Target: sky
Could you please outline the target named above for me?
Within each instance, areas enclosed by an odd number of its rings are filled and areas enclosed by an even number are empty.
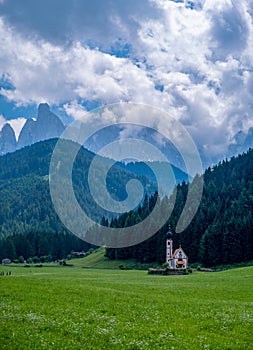
[[[194,1],[148,0],[35,0],[0,0],[0,128],[9,119],[14,128],[17,136],[26,118],[36,117],[38,104],[45,101],[50,105],[53,112],[60,116],[65,124],[80,117],[86,112],[96,107],[119,102],[131,102],[148,104],[162,109],[172,116],[188,130],[200,152],[208,159],[222,159],[235,134],[240,130],[247,131],[253,124],[253,19],[253,0],[198,0]]]

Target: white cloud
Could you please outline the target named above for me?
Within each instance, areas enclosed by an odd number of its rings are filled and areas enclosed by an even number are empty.
[[[0,12],[8,21],[15,31],[30,37],[35,36],[44,38],[47,41],[54,44],[67,45],[76,41],[87,42],[95,46],[105,49],[109,48],[120,40],[124,44],[132,41],[136,35],[136,31],[139,26],[139,20],[142,18],[158,18],[160,11],[154,7],[151,1],[145,0],[113,0],[92,0],[94,1],[84,0],[67,1],[57,0],[29,0],[22,2],[19,0],[11,0],[0,6]]]
[[[237,4],[232,1],[220,1],[216,3],[209,1],[202,2],[203,7],[202,11],[190,10],[181,3],[177,4],[171,1],[159,0],[154,1],[159,7],[164,9],[164,17],[158,22],[153,20],[143,23],[139,33],[139,46],[155,80],[164,86],[164,91],[170,93],[174,100],[174,106],[179,107],[177,115],[184,125],[188,127],[197,143],[206,151],[208,144],[209,152],[217,153],[217,143],[222,153],[232,135],[239,130],[238,120],[247,119],[239,126],[248,127],[253,124],[252,115],[252,106],[246,81],[250,83],[249,76],[252,76],[252,63],[248,58],[252,48],[252,19],[249,15],[249,1],[243,1]],[[225,44],[226,39],[230,42]]]
[[[0,131],[4,125],[6,122],[6,121],[3,115],[0,114]]]
[[[16,139],[18,139],[20,133],[27,119],[23,118],[20,117],[20,118],[9,120],[7,121],[11,126],[13,129],[15,133]]]
[[[15,133],[16,139],[18,139],[20,132],[26,121],[26,119],[21,117],[16,119],[6,120],[3,115],[0,115],[0,131],[4,125],[8,123],[9,124],[10,124],[13,129]]]
[[[145,71],[138,68],[128,59],[122,58],[118,58],[109,54],[88,48],[77,42],[67,50],[61,47],[54,46],[41,40],[37,42],[27,41],[23,37],[16,34],[1,21],[0,28],[2,41],[1,46],[6,48],[0,54],[2,75],[8,73],[9,81],[14,87],[14,89],[1,89],[1,94],[9,100],[19,104],[37,103],[46,101],[52,104],[58,104],[67,101],[74,101],[75,99],[94,100],[98,100],[102,103],[108,103],[130,99],[135,99],[141,101],[145,100],[145,90],[152,96],[153,84]]]
[[[63,109],[64,107],[65,112],[74,119],[77,120],[85,121],[85,117],[89,118],[89,115],[83,106],[79,105],[77,101],[72,101],[74,102],[64,104]]]
[[[2,88],[0,93],[8,99],[18,105],[44,102],[62,106],[66,113],[75,119],[81,119],[86,111],[84,106],[86,101],[97,101],[101,104],[105,104],[127,101],[149,104],[162,108],[184,124],[192,134],[197,145],[206,153],[218,155],[224,153],[227,145],[235,133],[240,129],[246,130],[253,125],[252,113],[253,109],[252,96],[253,92],[253,30],[251,0],[243,0],[239,2],[227,0],[209,0],[195,1],[195,8],[191,9],[188,1],[181,3],[164,0],[151,0],[143,15],[139,4],[135,14],[128,5],[116,5],[105,10],[106,22],[103,33],[102,21],[94,22],[84,38],[77,37],[78,20],[74,32],[69,32],[70,42],[64,46],[60,40],[55,43],[46,35],[44,27],[36,30],[36,41],[33,36],[27,37],[26,30],[19,32],[4,19],[0,19],[0,46],[5,49],[0,50],[0,77],[7,79],[12,88]],[[106,53],[101,51],[102,43],[104,38],[107,47],[121,37],[131,46],[128,58],[116,57],[109,49]],[[92,38],[101,45],[94,49],[87,46],[85,42]],[[142,118],[148,118],[153,127],[152,116],[136,116],[135,121],[141,122]],[[158,123],[161,132],[167,120],[163,120]],[[124,120],[133,121],[131,116],[124,116]],[[102,115],[113,120],[113,116]]]

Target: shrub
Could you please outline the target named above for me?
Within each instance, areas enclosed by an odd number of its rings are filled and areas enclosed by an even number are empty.
[[[24,263],[24,257],[23,256],[19,256],[18,260],[20,264],[21,263]]]
[[[39,262],[39,258],[36,256],[35,255],[32,259],[33,263],[38,263]]]

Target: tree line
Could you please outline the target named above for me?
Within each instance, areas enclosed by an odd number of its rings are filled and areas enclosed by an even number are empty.
[[[12,261],[22,262],[26,261],[39,262],[43,262],[56,261],[60,259],[66,259],[72,251],[79,252],[83,251],[86,252],[91,248],[90,244],[67,232],[63,232],[59,233],[55,232],[54,233],[45,231],[46,232],[29,232],[26,234],[15,234],[4,239],[0,240],[0,260],[8,258]]]

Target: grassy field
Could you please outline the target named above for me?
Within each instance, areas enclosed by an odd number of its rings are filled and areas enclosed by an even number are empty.
[[[253,267],[241,268],[213,273],[196,272],[186,276],[149,276],[146,271],[129,271],[84,269],[76,267],[0,267],[0,271],[11,271],[11,276],[0,276],[0,349],[16,349],[62,349],[122,349],[126,350],[157,349],[214,349],[212,350],[253,349]]]
[[[118,269],[120,265],[121,266],[132,269],[138,267],[143,267],[144,264],[138,263],[132,260],[109,260],[109,259],[105,257],[105,248],[102,247],[93,251],[91,254],[86,256],[82,258],[75,258],[67,261],[68,264],[72,264],[73,266],[82,267],[104,269]],[[153,266],[153,263],[149,265]]]
[[[127,261],[120,261],[110,260],[106,259],[104,255],[105,253],[105,248],[100,248],[92,252],[92,254],[82,258],[78,258],[72,259],[67,261],[68,264],[73,264],[74,266],[83,267],[109,268],[116,269],[118,268],[120,264],[125,264],[129,262]]]

